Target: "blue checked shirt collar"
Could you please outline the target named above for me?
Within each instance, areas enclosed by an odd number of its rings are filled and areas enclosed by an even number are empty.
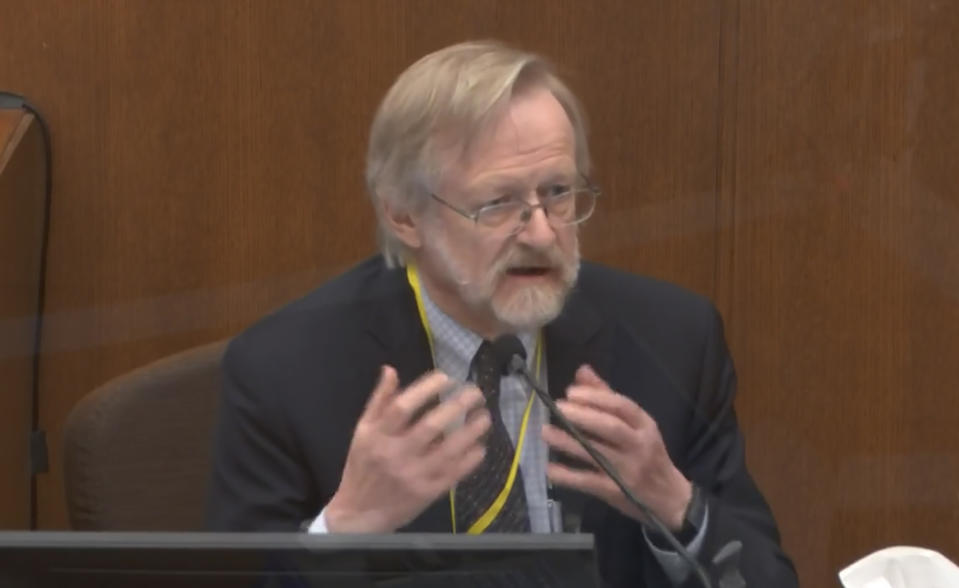
[[[475,354],[483,340],[480,336],[461,325],[443,311],[433,302],[423,287],[421,291],[425,311],[433,341],[434,363],[436,368],[441,370],[454,379],[465,381],[468,377],[469,367]],[[527,364],[530,368],[534,359],[536,336],[535,332],[524,332],[516,334],[526,350]]]

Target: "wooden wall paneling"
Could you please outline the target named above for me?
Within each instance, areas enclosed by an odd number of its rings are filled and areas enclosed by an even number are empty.
[[[750,401],[739,405],[750,438],[763,440],[749,446],[753,469],[776,505],[787,545],[794,555],[805,586],[835,585],[837,570],[871,551],[893,544],[916,544],[940,550],[953,559],[959,558],[956,528],[959,523],[959,436],[956,429],[959,339],[959,194],[953,157],[959,142],[959,71],[955,66],[959,45],[959,4],[943,2],[849,0],[841,2],[787,3],[741,3],[738,23],[736,108],[725,112],[724,125],[736,128],[724,151],[721,206],[735,221],[720,234],[721,248],[728,256],[721,264],[720,284],[732,347],[738,358],[741,387],[750,391]]]
[[[43,359],[41,420],[50,433],[52,472],[40,480],[40,527],[55,528],[66,525],[59,461],[60,426],[76,400],[100,383],[158,357],[236,332],[261,314],[299,294],[373,250],[373,219],[361,184],[366,135],[373,110],[398,72],[426,52],[469,38],[499,37],[552,56],[582,96],[592,120],[596,178],[608,192],[596,217],[585,230],[585,252],[595,259],[673,279],[708,294],[714,286],[713,220],[716,167],[718,2],[605,2],[600,6],[574,1],[334,1],[172,0],[167,2],[103,0],[77,5],[50,0],[27,3],[0,0],[1,13],[23,24],[0,37],[0,54],[15,57],[1,66],[0,79],[33,99],[47,114],[54,131],[56,171]]]
[[[40,282],[45,185],[45,159],[41,133],[33,116],[20,109],[0,109],[0,529],[25,529],[30,527],[31,484],[29,454],[29,438],[33,420],[34,354]]]

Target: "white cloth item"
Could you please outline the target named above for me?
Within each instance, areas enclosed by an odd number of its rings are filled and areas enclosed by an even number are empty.
[[[959,567],[936,551],[917,547],[903,546],[893,546],[875,552],[857,561],[839,572],[839,578],[845,588],[952,588],[959,587]]]

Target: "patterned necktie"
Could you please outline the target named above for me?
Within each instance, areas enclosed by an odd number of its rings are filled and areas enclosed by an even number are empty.
[[[491,416],[491,425],[487,439],[487,451],[483,461],[474,472],[458,484],[455,491],[456,531],[464,533],[487,511],[506,484],[515,450],[502,419],[499,394],[500,388],[501,368],[490,343],[484,340],[474,357],[470,370],[470,378],[481,390],[486,400],[486,404]],[[518,469],[516,476],[505,503],[500,511],[484,532],[530,532],[530,524],[524,486],[521,473]]]

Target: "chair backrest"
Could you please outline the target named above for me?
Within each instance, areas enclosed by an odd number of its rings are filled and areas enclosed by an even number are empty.
[[[64,431],[64,468],[67,503],[72,528],[80,530],[202,530],[210,462],[211,438],[221,383],[220,363],[227,341],[219,341],[162,359],[108,382],[87,395],[70,413]]]

